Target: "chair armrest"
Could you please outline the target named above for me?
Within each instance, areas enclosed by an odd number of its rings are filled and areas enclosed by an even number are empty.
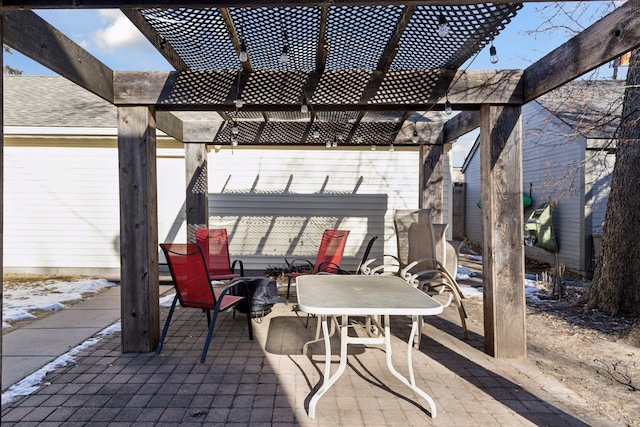
[[[248,285],[244,280],[240,279],[235,279],[232,283],[225,287],[220,293],[216,295],[216,304],[219,308],[226,294],[237,296],[235,297],[242,296],[247,300],[248,307],[251,307],[251,296]],[[230,292],[235,288],[239,287],[240,285],[246,289],[244,295],[238,295],[236,290],[236,293]],[[230,308],[238,304],[237,303],[232,306],[225,308]]]
[[[285,262],[287,265],[289,273],[301,273],[302,268],[309,269],[310,274],[313,270],[313,263],[306,259],[293,259],[290,263],[285,257]]]
[[[397,257],[393,255],[383,254],[382,258],[372,258],[368,259],[361,265],[360,270],[361,274],[372,275],[380,275],[387,274],[400,275],[400,263]],[[395,270],[391,274],[387,271],[388,269]],[[377,266],[372,264],[377,263]]]
[[[244,277],[244,266],[242,260],[234,260],[232,263],[231,268],[231,272],[234,273],[235,273],[235,267],[237,263],[239,266],[240,272],[240,276],[243,277]]]
[[[316,274],[348,274],[346,275],[353,274],[346,270],[344,270],[337,264],[330,262],[321,262],[316,268]]]

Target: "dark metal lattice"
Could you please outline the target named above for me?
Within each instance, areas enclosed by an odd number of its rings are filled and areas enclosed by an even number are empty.
[[[204,72],[183,72],[178,75],[177,78],[172,86],[172,90],[165,102],[170,103],[180,103],[186,99],[190,99],[194,102],[202,104],[217,104],[224,103],[227,99],[232,88],[235,84],[235,74],[230,72],[218,72],[214,73]]]
[[[369,101],[371,104],[395,102],[395,100],[402,99],[408,103],[420,103],[432,98],[432,93],[437,84],[440,79],[440,72],[437,70],[432,72],[400,71],[390,72],[386,74],[375,96]]]
[[[372,144],[389,144],[395,138],[395,124],[388,122],[361,122],[354,133],[353,142],[357,144],[371,145]]]
[[[314,93],[311,101],[315,103],[356,103],[360,101],[363,92],[371,77],[371,72],[359,71],[345,71],[339,72],[333,71],[326,71],[322,76]]]
[[[240,37],[244,38],[247,45],[247,51],[253,68],[257,70],[303,70],[310,71],[315,68],[315,57],[318,41],[317,34],[320,28],[321,10],[316,7],[299,7],[287,8],[255,8],[231,9],[230,13],[236,25],[236,29]],[[285,44],[287,44],[289,60],[286,64],[280,63],[280,55]]]
[[[168,43],[190,71],[179,73],[163,103],[217,105],[229,110],[219,112],[225,121],[212,143],[227,144],[231,143],[230,123],[235,120],[240,124],[239,144],[323,144],[327,141],[354,144],[388,144],[411,111],[343,111],[346,104],[365,104],[386,109],[395,104],[426,104],[438,102],[437,97],[450,85],[453,74],[441,71],[457,69],[494,39],[514,17],[522,5],[518,3],[442,5],[426,2],[418,5],[365,5],[216,8],[140,9],[140,14],[162,39],[157,45],[160,50]],[[233,110],[233,100],[239,88],[244,104],[269,106],[263,111]],[[306,115],[298,111],[278,111],[277,105],[300,105],[306,97],[310,110]],[[437,32],[439,14],[444,15],[451,30],[446,37],[440,37]],[[237,50],[241,39],[246,43],[250,62],[240,63]],[[289,63],[281,63],[280,55],[285,44],[288,48]],[[322,106],[322,111],[313,110],[314,104]],[[337,110],[324,111],[334,104]]]
[[[422,5],[417,8],[401,37],[398,51],[391,66],[392,70],[416,70],[457,69],[468,59],[479,51],[496,36],[515,15],[522,6],[521,4],[478,4],[447,6]],[[438,23],[438,17],[440,13],[444,15],[450,28],[449,34],[443,38],[437,34]]]
[[[235,50],[219,10],[215,9],[163,9],[156,8],[140,10],[140,12],[157,33],[171,45],[191,70],[225,70],[238,69],[240,64]]]
[[[308,77],[307,73],[303,72],[288,72],[284,74],[271,71],[262,71],[251,74],[245,86],[242,91],[242,98],[244,102],[251,103],[262,103],[279,104],[302,103],[303,93],[302,89]]]
[[[327,29],[328,52],[326,70],[375,70],[381,55],[388,41],[394,30],[399,17],[403,10],[402,6],[343,6],[329,8]]]

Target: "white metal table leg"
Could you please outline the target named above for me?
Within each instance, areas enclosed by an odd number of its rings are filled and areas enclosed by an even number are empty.
[[[418,316],[412,316],[412,329],[409,338],[407,351],[408,355],[408,367],[410,380],[408,380],[395,369],[392,363],[392,355],[390,325],[389,315],[384,315],[384,326],[385,334],[384,334],[386,354],[386,359],[387,365],[391,373],[402,382],[413,390],[417,394],[427,401],[429,405],[432,418],[436,418],[437,414],[435,403],[431,397],[425,392],[416,386],[414,373],[412,363],[412,356],[413,340],[417,331],[418,331],[419,321]]]
[[[340,362],[337,370],[331,377],[331,353],[330,336],[327,321],[327,316],[323,315],[321,320],[322,322],[322,328],[325,345],[325,366],[323,383],[320,389],[313,396],[309,404],[309,418],[315,418],[315,411],[317,403],[322,396],[337,380],[345,370],[347,361],[348,329],[348,316],[343,315],[341,325],[339,325],[341,329],[341,341]]]

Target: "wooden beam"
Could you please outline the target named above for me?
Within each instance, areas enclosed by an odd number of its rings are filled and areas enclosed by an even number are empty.
[[[522,101],[522,72],[518,70],[457,71],[439,70],[435,78],[433,71],[411,72],[395,71],[383,72],[373,71],[358,103],[340,102],[313,103],[314,110],[341,110],[345,111],[376,110],[390,111],[444,109],[444,95],[448,93],[448,97],[454,109],[478,109],[482,103],[521,105]],[[228,80],[228,72],[158,72],[116,71],[114,75],[114,104],[119,105],[155,105],[160,109],[188,109],[213,111],[234,110],[233,102],[236,87],[230,84],[227,91],[222,91],[214,84],[221,79]],[[422,87],[421,83],[426,79],[434,81],[435,87],[429,87],[421,102],[407,101],[401,95],[374,102],[370,102],[387,79],[402,79],[406,87]],[[272,77],[278,76],[279,81],[300,80],[298,71],[285,72],[267,72],[253,73],[246,81],[254,80],[256,86],[267,85]],[[300,108],[299,99],[292,102],[274,104],[256,102],[252,104],[245,103],[244,111],[294,111]],[[308,98],[322,77],[319,73],[311,72],[303,91]],[[331,95],[331,99],[342,99],[337,88],[336,93]],[[344,71],[345,78],[359,71]],[[217,92],[209,94],[204,91],[208,88],[214,88]],[[292,73],[289,80],[285,73]],[[225,93],[224,98],[216,94]]]
[[[166,134],[170,136],[179,141],[184,141],[183,123],[181,119],[180,119],[172,113],[168,111],[160,111],[156,113],[156,118],[157,128],[162,131]]]
[[[415,129],[417,129],[419,137],[418,143],[413,143],[412,138],[413,136],[414,126],[413,122],[408,122],[405,120],[403,125],[397,133],[397,137],[393,140],[394,145],[444,145],[441,136],[443,126],[446,122],[441,121],[425,122],[417,121],[415,124]]]
[[[4,246],[4,230],[3,226],[4,222],[4,172],[5,168],[4,157],[4,131],[0,133],[0,206],[2,207],[0,210],[0,281],[3,276]],[[0,82],[0,129],[4,129],[4,72]],[[4,37],[3,19],[4,11],[0,10],[0,45],[2,44]],[[2,382],[2,374],[3,368],[2,364],[3,354],[2,339],[0,339],[0,385]],[[0,284],[0,302],[4,307],[4,297],[3,295],[4,283],[3,280]],[[0,59],[0,64],[4,70],[4,67],[3,55]],[[0,320],[4,321],[2,314],[0,312]]]
[[[158,34],[137,9],[127,8],[122,8],[121,11],[138,29],[151,43],[162,56],[178,71],[185,71],[189,69],[180,56],[166,40]]]
[[[523,76],[524,82],[524,103],[528,102],[614,59],[627,52],[640,46],[640,6],[638,1],[629,1],[624,4],[541,59],[526,69]]]
[[[135,1],[117,0],[3,0],[3,8],[8,9],[36,9],[40,8],[53,9],[98,9],[121,8],[125,7],[142,8],[190,7],[194,8],[211,7],[279,7],[310,6],[345,6],[368,5],[419,5],[433,3],[433,1],[417,0],[379,0],[375,1],[357,0],[294,0],[290,1],[282,0],[210,0],[205,3],[195,0],[179,2],[173,2],[166,0],[139,0]],[[436,4],[445,5],[454,5],[477,4],[482,2],[471,0],[438,0]],[[491,3],[499,4],[512,3],[512,0],[496,0]],[[547,0],[521,0],[522,3],[543,2]]]
[[[219,116],[206,121],[183,121],[183,128],[184,128],[182,141],[185,143],[210,143],[225,125],[226,122]]]
[[[405,8],[400,16],[395,28],[393,34],[388,41],[383,52],[380,56],[380,60],[377,66],[377,71],[386,71],[389,69],[398,50],[400,40],[417,7],[414,5],[410,5]]]
[[[497,358],[526,358],[526,305],[524,289],[524,262],[522,186],[522,139],[521,108],[513,106],[502,107],[486,105],[480,109],[481,130],[480,135],[480,160],[482,215],[483,267],[484,321],[485,352]]]
[[[187,185],[185,199],[187,227],[187,242],[196,243],[195,230],[199,228],[209,228],[208,191],[208,173],[206,144],[185,144],[185,163],[186,181]]]
[[[113,71],[82,48],[33,12],[29,11],[5,10],[3,18],[4,28],[4,43],[19,52],[109,102],[113,102]]]
[[[154,116],[148,107],[118,107],[118,144],[119,166],[120,212],[121,292],[121,343],[123,352],[150,352],[154,350],[159,340],[159,304],[158,235],[157,202],[156,137]]]
[[[325,70],[328,51],[328,42],[326,39],[326,35],[328,15],[328,6],[321,6],[321,14],[319,34],[317,43],[318,45],[316,52],[316,66],[315,68],[316,72],[321,73]]]
[[[220,13],[226,28],[231,37],[231,41],[233,45],[237,55],[239,56],[241,49],[241,41],[235,24],[232,18],[228,8],[221,8]],[[251,61],[251,57],[249,54],[248,60],[244,62],[240,62],[241,68],[246,72],[252,71],[253,67]]]
[[[477,111],[465,111],[458,114],[446,122],[442,130],[442,135],[443,143],[451,142],[467,133],[472,131],[480,126],[480,113]]]
[[[419,194],[419,209],[431,209],[432,213],[432,218],[435,223],[442,223],[444,199],[444,145],[422,145],[420,148],[420,166],[419,177],[420,181]]]

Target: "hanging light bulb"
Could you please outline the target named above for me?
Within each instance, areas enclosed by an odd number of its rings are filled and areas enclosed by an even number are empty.
[[[282,49],[280,56],[280,63],[284,65],[288,64],[289,62],[289,48],[286,42]]]
[[[241,94],[238,92],[234,101],[235,107],[238,108],[238,109],[243,107],[243,101],[241,97]]]
[[[447,36],[449,34],[450,30],[447,20],[444,14],[440,13],[438,17],[438,27],[437,32],[439,36],[443,38]]]
[[[497,50],[493,44],[493,41],[492,43],[489,50],[490,54],[490,61],[492,64],[496,64],[499,60],[497,53]]]
[[[335,147],[333,148],[337,147],[338,143],[337,145],[337,138],[334,134],[334,139],[332,143],[332,147]]]
[[[414,131],[412,137],[412,141],[413,143],[417,143],[419,140],[419,136],[416,128],[414,128]]]
[[[394,147],[393,143],[390,143],[389,148],[389,152],[394,152]]]
[[[244,39],[241,39],[240,47],[239,60],[242,62],[246,62],[248,59],[247,47],[245,42]]]
[[[452,113],[452,106],[450,102],[447,97],[445,104],[445,109],[444,111],[447,116],[451,115]]]
[[[239,134],[239,130],[238,123],[234,120],[231,131],[233,135],[237,136]]]
[[[320,137],[320,133],[319,130],[318,125],[315,125],[313,131],[313,138],[316,139]]]
[[[237,146],[238,144],[238,137],[237,135],[233,135],[231,139],[231,145],[233,146]]]
[[[374,143],[372,143],[371,147],[371,151],[376,151],[376,144]]]
[[[326,148],[331,148],[331,142],[329,141],[327,141],[325,145],[326,145]]]
[[[308,112],[309,111],[306,97],[304,97],[302,101],[301,109],[301,113],[303,114],[307,114]]]

